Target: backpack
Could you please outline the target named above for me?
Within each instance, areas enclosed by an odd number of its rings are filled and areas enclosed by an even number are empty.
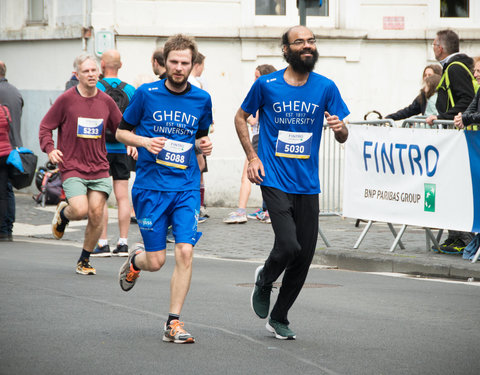
[[[115,87],[111,86],[105,79],[98,80],[105,88],[105,93],[111,97],[115,102],[123,114],[128,105],[130,100],[127,94],[123,89],[126,87],[127,83],[122,81]],[[120,143],[116,139],[114,134],[107,129],[105,133],[106,137],[106,141],[109,143]]]
[[[472,80],[472,85],[474,90],[474,94],[476,94],[480,86],[480,85],[477,81],[468,67],[463,63],[458,61],[454,61],[448,65],[437,87],[437,90],[443,89],[447,92],[448,98],[447,109],[448,111],[448,103],[452,106],[449,108],[453,108],[455,105],[453,98],[453,95],[451,91],[450,84],[450,79],[448,74],[448,70],[453,64],[459,65],[465,69],[469,74]],[[442,86],[445,81],[445,87]]]
[[[123,114],[129,103],[129,98],[127,94],[123,89],[126,87],[127,83],[123,81],[115,87],[111,86],[104,78],[99,81],[105,88],[105,93],[111,97],[115,102]]]
[[[59,171],[54,165],[47,163],[46,167],[39,167],[36,173],[35,178],[35,183],[40,193],[33,196],[34,200],[43,207],[47,204],[57,205],[61,200],[65,200],[65,194],[63,190],[62,185],[61,176]]]

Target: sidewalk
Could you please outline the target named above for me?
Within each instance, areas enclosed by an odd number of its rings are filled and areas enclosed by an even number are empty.
[[[334,217],[320,217],[320,225],[332,247],[326,247],[320,235],[317,244],[317,250],[313,263],[343,269],[370,272],[395,272],[437,277],[445,277],[480,280],[480,261],[474,264],[458,256],[439,254],[426,249],[426,238],[424,229],[409,226],[401,239],[406,249],[397,248],[392,254],[389,250],[395,238],[385,223],[374,223],[358,249],[352,249],[365,226],[363,222],[356,228],[354,219],[346,219]],[[233,209],[229,208],[208,207],[210,218],[198,226],[203,235],[195,249],[196,256],[230,259],[263,261],[267,256],[273,244],[273,232],[271,226],[252,219],[247,224],[235,225],[223,224],[222,219]],[[16,222],[14,228],[14,241],[20,241],[25,238],[54,241],[50,224],[55,210],[54,206],[41,207],[36,205],[30,195],[16,193]],[[85,220],[69,224],[62,241],[68,241],[81,247],[86,224]],[[110,210],[108,236],[110,245],[114,246],[118,236],[118,227],[116,219],[116,210]],[[142,240],[136,223],[130,226],[129,245]],[[168,244],[167,251],[171,252],[174,244]]]

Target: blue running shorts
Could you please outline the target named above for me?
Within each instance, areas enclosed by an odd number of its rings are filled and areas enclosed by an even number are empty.
[[[187,243],[195,245],[202,233],[197,231],[197,227],[200,207],[200,191],[165,192],[132,187],[132,200],[139,228],[144,242],[145,250],[151,252],[166,250],[166,237],[168,226],[172,225],[173,233],[176,243]]]

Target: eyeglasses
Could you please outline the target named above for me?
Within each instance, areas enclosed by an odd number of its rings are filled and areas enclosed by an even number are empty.
[[[307,43],[311,45],[315,45],[316,44],[316,40],[315,38],[311,38],[306,40],[300,39],[298,39],[289,44],[289,45],[302,46],[306,45]]]

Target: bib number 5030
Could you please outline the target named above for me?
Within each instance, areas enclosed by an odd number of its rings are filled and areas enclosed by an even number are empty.
[[[306,148],[302,145],[290,145],[286,144],[285,147],[285,152],[294,153],[304,153],[305,149]]]

